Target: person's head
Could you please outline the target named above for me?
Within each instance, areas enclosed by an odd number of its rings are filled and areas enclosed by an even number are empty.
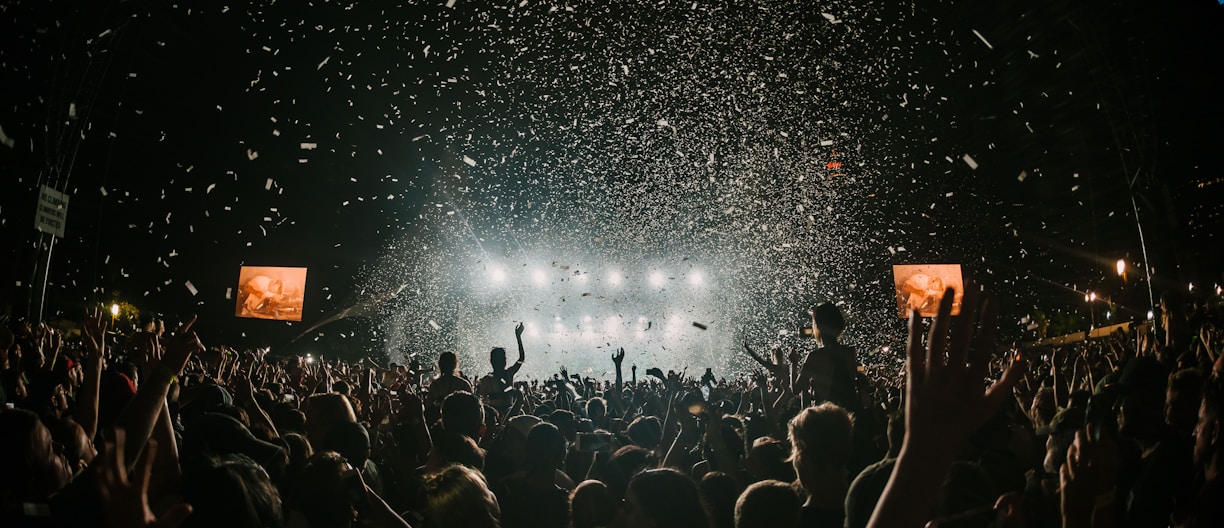
[[[714,528],[731,528],[734,524],[734,512],[737,498],[740,491],[736,482],[729,474],[719,471],[712,471],[705,474],[698,484],[699,495]]]
[[[789,453],[785,444],[769,437],[763,437],[755,441],[747,456],[747,471],[755,478],[764,480],[769,479],[788,481],[794,481],[794,473],[792,465],[787,460]]]
[[[597,480],[586,480],[579,484],[570,495],[572,527],[577,528],[593,528],[609,526],[614,516],[614,510],[612,500],[607,487],[604,483]]]
[[[309,520],[311,528],[346,528],[351,525],[355,515],[354,507],[345,486],[344,478],[346,473],[352,471],[353,467],[338,453],[331,451],[322,451],[310,457],[304,466],[292,480],[289,504]]]
[[[1224,418],[1224,381],[1216,380],[1205,385],[1199,410],[1197,423],[1194,432],[1195,443],[1193,453],[1193,459],[1195,464],[1208,470],[1208,476],[1218,478],[1224,462]],[[1214,466],[1215,475],[1211,475],[1211,466]]]
[[[34,413],[20,409],[0,411],[0,507],[16,502],[33,501],[45,499],[65,486],[71,478],[72,474],[61,445],[53,441],[50,432]]]
[[[332,388],[332,392],[348,396],[352,395],[351,394],[351,388],[348,382],[344,380],[340,380],[333,384]]]
[[[775,480],[765,480],[750,485],[739,497],[735,507],[735,528],[771,528],[777,526],[798,526],[802,507],[802,502],[791,484]]]
[[[547,421],[557,426],[569,441],[575,441],[578,425],[577,420],[573,412],[565,409],[560,409],[552,412],[548,417]]]
[[[852,443],[853,419],[846,410],[832,403],[827,402],[820,405],[804,409],[789,422],[789,438],[793,447],[792,460],[797,476],[805,489],[811,490],[817,481],[829,478],[844,478],[846,465],[850,459]]]
[[[549,423],[539,423],[532,427],[527,438],[526,452],[528,465],[533,471],[554,471],[563,465],[566,455],[566,439],[557,427]]]
[[[657,460],[650,450],[637,446],[630,445],[622,447],[614,452],[610,460],[605,464],[603,481],[608,485],[609,491],[614,501],[623,499],[630,480],[640,472],[657,465]]]
[[[363,467],[370,454],[370,439],[367,430],[360,422],[342,422],[333,427],[324,438],[320,449],[326,451],[334,451],[340,454],[352,465],[359,468]]]
[[[307,437],[311,444],[316,446],[321,445],[327,434],[337,425],[341,423],[357,421],[355,412],[350,402],[344,395],[334,393],[312,395],[306,402],[305,414],[306,418],[305,428]]]
[[[1183,433],[1193,432],[1198,418],[1198,407],[1202,400],[1203,384],[1203,377],[1197,369],[1187,368],[1178,371],[1170,375],[1166,395],[1164,411],[1165,421],[1173,430]]]
[[[1125,366],[1119,381],[1121,392],[1116,406],[1119,432],[1124,437],[1145,441],[1156,438],[1164,427],[1164,406],[1168,380],[1168,373],[1153,357],[1146,356],[1133,359]]]
[[[501,347],[495,347],[490,350],[489,358],[491,366],[495,373],[504,371],[507,363],[507,356],[506,349]]]
[[[183,490],[184,498],[193,508],[192,513],[183,524],[183,528],[206,528],[220,526],[235,528],[278,528],[283,526],[282,498],[266,472],[254,461],[242,455],[228,455],[221,457],[209,459],[200,465],[190,465],[184,468]]]
[[[831,303],[822,303],[814,309],[812,318],[814,327],[817,333],[817,338],[823,340],[831,339],[836,340],[844,330],[845,326],[845,321],[841,311],[837,306]]]
[[[703,507],[696,484],[688,476],[671,469],[654,469],[637,474],[630,482],[625,495],[624,510],[625,528],[709,528],[708,517]]]
[[[67,417],[56,421],[50,429],[53,440],[63,446],[63,453],[71,470],[79,470],[88,466],[98,453],[96,447],[80,425],[73,418]]]
[[[654,449],[658,447],[662,436],[662,427],[658,418],[653,416],[641,416],[633,420],[627,430],[627,434],[634,444],[647,449]]]
[[[458,368],[458,357],[452,352],[447,351],[440,354],[438,358],[437,363],[440,374],[454,374]]]
[[[597,423],[603,420],[606,415],[606,401],[600,397],[593,397],[586,403],[585,410],[588,418]]]
[[[450,465],[457,464],[463,465],[483,471],[486,453],[470,436],[445,430],[433,439],[433,449],[431,449],[426,467],[427,472],[437,472]]]
[[[484,418],[484,410],[481,403],[477,397],[468,391],[457,391],[447,396],[443,402],[441,412],[442,428],[447,431],[465,435],[475,440],[479,440],[483,435],[486,429]]]
[[[435,528],[465,527],[476,528],[498,528],[500,524],[500,510],[495,496],[491,493],[483,476],[477,471],[461,465],[452,465],[438,472],[425,477],[424,488],[426,507],[427,526]]]

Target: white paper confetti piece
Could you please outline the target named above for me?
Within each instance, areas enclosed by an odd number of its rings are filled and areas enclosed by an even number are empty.
[[[989,49],[993,49],[993,47],[982,34],[975,29],[971,30]]]
[[[197,289],[190,280],[189,280],[185,282],[186,289],[187,288],[193,296],[195,296],[199,293]]]
[[[477,162],[468,156],[464,155],[466,156],[463,156],[463,162],[470,166],[476,166]]]
[[[270,190],[274,182],[272,178],[267,178],[265,185],[265,190]]]
[[[428,323],[434,330],[441,330],[441,326],[433,320],[429,320]]]
[[[250,149],[247,149],[246,154],[247,152],[248,159],[252,161],[258,158],[259,155],[258,152]]]
[[[232,288],[227,288],[226,290],[225,299],[230,300],[228,299],[232,299]]]
[[[978,163],[968,154],[964,154],[962,159],[971,169],[976,170],[978,167]]]
[[[1028,176],[1027,171],[1021,171],[1017,178],[1018,182],[1024,182],[1027,177]]]
[[[313,150],[317,148],[317,143],[309,142],[302,142],[304,143],[300,143],[300,148],[303,150]]]
[[[103,197],[105,197],[109,194],[108,193],[107,189],[103,186],[104,187],[100,187],[100,192]]]
[[[329,57],[326,57],[317,65],[316,70],[321,70],[321,68],[329,62],[331,56],[327,56]]]

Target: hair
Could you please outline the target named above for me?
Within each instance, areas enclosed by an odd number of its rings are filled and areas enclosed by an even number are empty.
[[[0,503],[6,501],[10,495],[22,498],[28,497],[31,492],[27,484],[33,480],[38,472],[37,462],[33,458],[30,448],[34,432],[40,420],[35,413],[22,409],[0,411]]]
[[[852,447],[853,425],[853,418],[845,409],[831,402],[826,402],[817,406],[805,408],[789,422],[789,438],[794,450],[791,458],[797,465],[802,464],[817,469],[826,469],[844,466],[849,461]]]
[[[627,435],[635,444],[648,449],[653,449],[658,447],[662,437],[662,427],[658,418],[654,416],[640,416],[633,421],[627,428]]]
[[[734,512],[739,490],[734,478],[728,474],[720,471],[712,471],[705,474],[698,484],[699,495],[714,528],[732,528],[734,524]]]
[[[348,462],[356,467],[362,467],[369,458],[370,454],[370,439],[366,428],[358,422],[342,422],[331,429],[324,438],[320,446],[321,450],[334,451],[342,455]]]
[[[665,468],[646,471],[638,474],[629,483],[626,496],[633,496],[646,516],[654,520],[656,525],[672,528],[709,528],[709,521],[701,501],[697,486],[691,478],[673,469]]]
[[[314,444],[320,445],[329,431],[342,422],[356,422],[356,414],[349,400],[343,395],[336,393],[328,393],[326,394],[316,394],[307,399],[305,409],[307,438]]]
[[[822,334],[831,334],[832,338],[840,335],[846,326],[842,312],[835,304],[825,302],[815,308],[813,318],[816,325],[820,330]]]
[[[333,451],[322,451],[310,457],[292,481],[291,505],[308,518],[313,528],[340,526],[348,526],[353,514],[353,508],[341,479],[346,469],[347,463],[343,456]]]
[[[445,374],[452,374],[458,369],[458,357],[452,352],[447,351],[440,354],[437,360],[437,363],[440,373]]]
[[[597,480],[586,480],[579,484],[570,495],[571,513],[572,524],[573,528],[592,528],[608,526],[614,518],[614,510],[609,489],[604,483]]]
[[[629,483],[631,479],[644,469],[653,467],[658,464],[656,458],[651,451],[641,447],[631,445],[622,447],[615,451],[604,467],[604,475],[603,480],[608,486],[613,498],[618,499],[623,498]]]
[[[528,466],[535,470],[554,470],[563,463],[566,455],[566,439],[562,432],[553,424],[542,422],[533,426],[528,433],[526,444],[526,454]]]
[[[484,423],[484,410],[479,399],[471,393],[466,391],[457,391],[450,394],[444,399],[441,410],[442,428],[447,431],[466,435],[473,439],[480,439]]]
[[[592,418],[597,415],[606,414],[606,401],[600,397],[594,397],[587,401],[585,408],[587,418]]]
[[[439,472],[425,477],[424,485],[427,519],[427,526],[441,528],[460,526],[468,528],[500,528],[500,510],[488,487],[484,477],[477,471],[461,465],[452,465]]]
[[[186,528],[224,526],[232,528],[278,528],[284,525],[283,509],[281,496],[262,467],[244,455],[228,455],[220,457],[207,459],[203,465],[186,469],[183,492],[185,499],[193,506],[193,512],[182,525]]]
[[[736,528],[771,528],[775,526],[798,526],[802,503],[794,488],[788,483],[775,480],[765,480],[750,485],[739,497],[735,505],[734,519]]]
[[[486,452],[478,446],[474,439],[463,434],[448,431],[444,431],[434,439],[434,448],[445,464],[461,464],[479,470],[483,470],[485,461]]]

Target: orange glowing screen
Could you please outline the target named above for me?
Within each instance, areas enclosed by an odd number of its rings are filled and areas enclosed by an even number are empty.
[[[920,316],[933,317],[937,315],[939,305],[946,288],[954,288],[952,315],[959,315],[964,288],[960,264],[917,264],[915,265],[893,265],[893,272],[898,312],[900,317],[908,319],[910,310],[917,310]]]
[[[301,321],[304,301],[307,268],[289,267],[243,266],[240,271],[236,301],[235,316],[239,317],[294,321]]]

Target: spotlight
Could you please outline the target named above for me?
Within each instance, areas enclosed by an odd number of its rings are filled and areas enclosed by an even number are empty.
[[[113,303],[110,308],[111,313],[113,317],[117,317],[120,311],[120,307],[117,303]]]
[[[306,356],[306,361],[309,365],[314,363],[314,359],[312,355],[308,353]]]
[[[666,281],[666,277],[662,273],[658,272],[653,272],[649,279],[651,285],[657,288],[663,287]]]
[[[539,330],[537,326],[532,322],[528,322],[525,326],[526,334],[530,337],[539,337]]]
[[[504,269],[498,268],[493,268],[490,272],[490,276],[492,280],[496,283],[500,283],[504,281],[506,277],[506,273]]]
[[[690,284],[696,286],[700,286],[704,283],[704,279],[702,273],[698,271],[694,271],[688,275],[688,280]]]
[[[610,272],[608,276],[608,282],[612,285],[619,285],[622,281],[622,276],[617,272]]]
[[[543,270],[537,270],[533,272],[533,280],[537,285],[544,286],[547,282],[547,276]]]
[[[1116,263],[1116,271],[1119,276],[1123,276],[1126,268],[1126,264],[1124,259],[1118,259]]]

